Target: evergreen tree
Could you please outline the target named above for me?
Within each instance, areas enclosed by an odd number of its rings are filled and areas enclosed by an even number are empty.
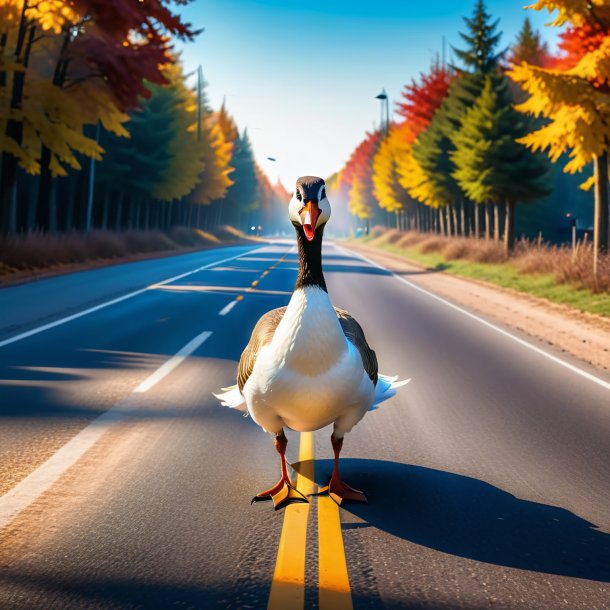
[[[516,201],[530,201],[549,195],[548,178],[548,163],[544,157],[531,151],[516,141],[528,132],[526,121],[513,107],[506,77],[491,74],[486,77],[483,91],[476,103],[468,112],[459,131],[452,139],[457,149],[450,154],[456,170],[452,174],[467,196],[478,204],[503,202],[506,206],[505,243],[507,251],[512,250],[514,243],[514,214]]]
[[[542,41],[539,33],[532,28],[529,17],[526,17],[519,33],[516,41],[509,53],[508,60],[510,64],[519,64],[523,62],[534,65],[541,66],[545,66],[550,60],[547,43]]]
[[[233,183],[227,192],[224,203],[227,211],[226,216],[229,222],[235,226],[245,228],[248,219],[247,215],[257,208],[259,193],[255,162],[249,137],[246,129],[243,134],[237,136],[231,161],[234,170],[231,176]]]
[[[468,29],[467,33],[460,33],[461,38],[465,41],[467,48],[463,50],[453,47],[455,53],[469,72],[488,74],[496,71],[499,59],[503,56],[504,52],[496,53],[495,50],[501,37],[501,32],[495,32],[500,20],[490,23],[491,16],[486,10],[484,0],[478,0],[472,18],[463,17]]]
[[[466,49],[453,49],[462,62],[464,68],[455,68],[459,75],[451,84],[447,96],[434,116],[427,130],[419,136],[412,149],[413,157],[431,182],[431,190],[438,205],[453,205],[463,198],[462,191],[453,176],[455,169],[451,154],[455,151],[455,145],[452,139],[459,130],[468,110],[474,105],[483,88],[486,75],[494,73],[498,70],[498,62],[503,53],[496,52],[502,32],[496,32],[498,21],[492,22],[490,16],[487,12],[483,0],[478,0],[472,18],[464,18],[468,32],[459,34],[466,43]]]

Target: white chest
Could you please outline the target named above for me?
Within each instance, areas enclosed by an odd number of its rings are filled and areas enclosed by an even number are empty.
[[[277,416],[295,430],[313,430],[328,425],[348,410],[367,411],[372,401],[373,385],[364,371],[359,353],[346,339],[327,293],[317,288],[306,288],[295,291],[285,314],[276,331],[272,342],[260,350],[251,376],[243,391],[250,412],[254,419],[262,422],[268,416]]]

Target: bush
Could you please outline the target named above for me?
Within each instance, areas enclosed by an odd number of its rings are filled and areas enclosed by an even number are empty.
[[[415,248],[421,253],[440,252],[447,261],[457,259],[486,264],[511,263],[521,274],[552,274],[557,283],[569,284],[588,289],[596,293],[610,291],[610,254],[602,256],[598,259],[598,270],[596,276],[593,272],[593,248],[591,244],[580,243],[574,253],[568,245],[558,246],[524,240],[517,242],[514,252],[508,257],[503,243],[494,241],[462,237],[448,237],[436,234],[420,233],[413,231],[402,233],[394,229],[386,229],[382,234],[376,226],[376,238],[372,241],[372,245],[391,245],[403,249]]]
[[[180,227],[172,230],[171,237],[157,230],[136,231],[117,231],[95,230],[87,234],[82,232],[50,233],[33,232],[28,234],[10,235],[0,237],[0,274],[4,275],[17,271],[36,270],[65,264],[82,263],[91,260],[100,260],[118,258],[129,255],[177,250],[183,247],[193,247],[219,242],[215,237],[195,230]]]

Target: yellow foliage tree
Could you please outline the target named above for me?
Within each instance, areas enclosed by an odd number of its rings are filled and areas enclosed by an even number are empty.
[[[234,170],[230,164],[234,142],[227,141],[220,125],[213,114],[209,113],[203,119],[201,138],[199,144],[203,160],[203,171],[199,174],[198,183],[190,197],[192,202],[197,204],[206,205],[213,201],[224,197],[228,189],[233,183],[229,175]],[[191,128],[195,133],[197,129],[196,123]]]
[[[393,125],[387,137],[381,143],[372,163],[372,170],[373,192],[381,208],[390,213],[397,213],[404,210],[408,195],[405,189],[400,182],[397,167],[400,159],[408,152],[409,146],[405,132],[407,130],[406,123],[399,125]]]
[[[530,8],[538,10],[558,11],[556,19],[551,25],[560,26],[568,23],[577,30],[594,29],[605,37],[592,51],[584,46],[576,64],[567,69],[546,69],[524,63],[511,68],[509,75],[530,97],[516,108],[522,112],[548,119],[544,126],[520,140],[533,150],[546,150],[554,162],[568,149],[570,159],[564,170],[570,174],[579,171],[593,161],[595,172],[592,180],[586,182],[582,187],[589,188],[595,184],[595,216],[594,227],[595,263],[597,267],[597,253],[608,249],[608,154],[610,142],[610,11],[607,0],[540,0]]]
[[[367,228],[368,226],[368,222],[373,216],[373,206],[365,180],[361,175],[356,175],[353,179],[349,194],[349,209],[352,214],[359,218],[367,221]]]
[[[177,104],[174,110],[174,117],[172,124],[174,135],[168,146],[168,151],[170,159],[162,180],[157,184],[153,192],[155,197],[164,201],[170,201],[179,199],[191,193],[198,183],[199,177],[204,169],[204,152],[197,140],[197,136],[193,128],[197,109],[195,94],[185,86],[182,68],[177,58],[176,61],[164,67],[163,73],[177,97]]]

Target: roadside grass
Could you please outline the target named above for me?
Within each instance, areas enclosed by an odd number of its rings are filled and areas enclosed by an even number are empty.
[[[230,227],[220,227],[217,234],[185,227],[175,227],[167,232],[152,230],[126,230],[122,231],[94,230],[88,233],[74,231],[63,233],[33,233],[0,236],[0,282],[12,281],[42,272],[71,270],[76,266],[80,268],[121,261],[136,260],[143,257],[189,251],[231,243],[251,241],[246,235]]]
[[[526,242],[519,243],[514,255],[508,258],[499,244],[477,240],[375,229],[370,235],[357,241],[399,255],[433,269],[494,284],[575,308],[582,311],[604,316],[610,316],[610,277],[610,266],[607,259],[602,261],[601,272],[595,280],[589,272],[591,251],[584,245],[574,258],[569,248],[534,244]]]

